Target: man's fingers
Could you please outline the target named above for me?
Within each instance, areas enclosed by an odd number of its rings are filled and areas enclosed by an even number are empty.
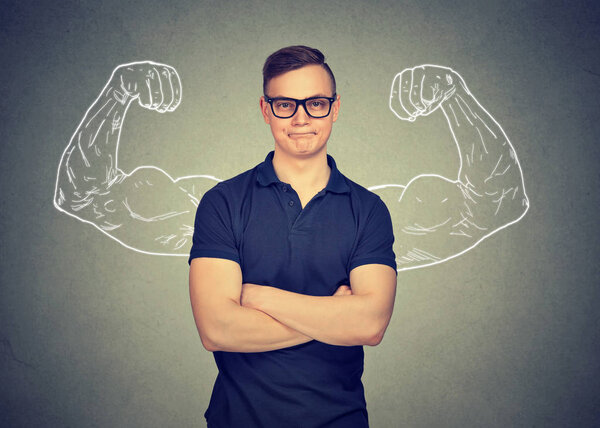
[[[349,286],[345,285],[340,285],[334,294],[334,296],[352,295],[351,289]]]

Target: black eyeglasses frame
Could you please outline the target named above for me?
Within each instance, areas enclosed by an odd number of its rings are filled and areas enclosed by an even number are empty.
[[[285,119],[293,117],[296,113],[301,104],[306,113],[309,117],[316,118],[323,118],[328,117],[331,112],[332,106],[336,99],[336,93],[334,93],[332,97],[321,96],[317,96],[311,97],[301,100],[288,97],[279,97],[271,98],[264,94],[265,101],[270,104],[272,113],[275,117]],[[327,113],[323,116],[315,116],[310,113],[306,107],[306,103],[315,99],[325,99],[329,100],[329,109]],[[273,105],[273,101],[280,101],[285,100],[294,101],[296,105],[294,112],[289,116],[279,116],[275,113]]]

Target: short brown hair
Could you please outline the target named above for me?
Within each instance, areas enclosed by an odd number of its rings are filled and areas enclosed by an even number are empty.
[[[319,50],[305,46],[299,45],[285,47],[271,54],[266,60],[263,67],[263,94],[266,94],[267,83],[273,78],[290,71],[295,70],[308,65],[321,65],[327,72],[331,79],[333,94],[336,94],[336,85],[335,78],[329,66],[325,61],[324,55]]]

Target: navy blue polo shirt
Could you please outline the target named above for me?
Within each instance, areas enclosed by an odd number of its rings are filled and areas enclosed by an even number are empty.
[[[317,296],[330,296],[343,284],[349,285],[349,273],[355,267],[366,264],[384,264],[396,269],[395,257],[392,248],[394,238],[389,212],[380,197],[340,174],[331,155],[326,156],[331,172],[327,186],[302,208],[299,197],[292,187],[277,178],[272,163],[274,152],[270,152],[261,164],[231,179],[219,183],[204,195],[197,209],[190,261],[197,256],[230,259],[240,264],[244,282],[266,285],[298,293]],[[362,381],[364,353],[362,346],[335,346],[314,340],[307,343],[268,352],[242,353],[216,351],[214,357],[219,371],[205,416],[210,428],[263,427],[318,427],[339,428],[368,427],[368,418]]]

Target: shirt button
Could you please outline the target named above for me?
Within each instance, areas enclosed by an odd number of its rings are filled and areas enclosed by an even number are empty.
[[[288,190],[287,186],[284,185],[282,188],[283,192],[287,192]]]
[[[291,199],[288,203],[291,208],[294,204],[294,201],[292,200]]]

